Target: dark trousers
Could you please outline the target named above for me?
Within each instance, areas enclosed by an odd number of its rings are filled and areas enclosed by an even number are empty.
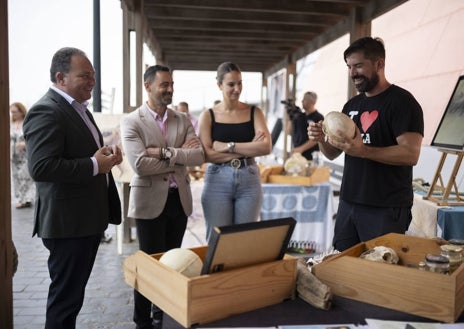
[[[398,233],[403,234],[407,231],[412,219],[411,207],[398,208],[380,207],[374,207],[354,204],[340,200],[335,225],[333,243],[335,249],[339,251],[343,251],[361,242],[367,241],[388,233]]]
[[[177,189],[173,190],[171,189],[164,209],[160,216],[154,219],[136,219],[137,236],[139,243],[139,249],[149,254],[160,253],[175,248],[180,248],[187,224],[187,217],[184,212],[181,204]],[[152,322],[151,311],[152,303],[135,289],[134,291],[134,321],[138,328],[151,328]],[[155,318],[160,315],[154,315]]]
[[[46,320],[45,329],[74,329],[76,326],[76,318],[83,304],[86,285],[92,270],[100,242],[101,234],[92,236],[79,238],[48,239],[42,239],[44,246],[49,250],[48,267],[51,280],[47,301]]]

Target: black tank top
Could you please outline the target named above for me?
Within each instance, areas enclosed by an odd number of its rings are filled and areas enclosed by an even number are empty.
[[[220,123],[215,121],[214,113],[212,109],[209,109],[212,121],[211,128],[212,141],[229,142],[248,142],[252,141],[255,135],[254,126],[254,114],[255,106],[252,106],[250,110],[250,121],[239,123]]]

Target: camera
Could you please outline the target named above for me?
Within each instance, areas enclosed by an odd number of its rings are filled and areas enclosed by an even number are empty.
[[[301,109],[297,106],[295,105],[294,100],[290,99],[286,99],[288,100],[282,100],[281,103],[285,105],[285,108],[290,119],[291,120],[295,119],[296,118],[303,113]]]

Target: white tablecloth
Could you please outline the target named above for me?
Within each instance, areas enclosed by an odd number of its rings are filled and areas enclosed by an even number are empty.
[[[438,210],[442,207],[431,201],[423,199],[423,195],[414,192],[414,198],[413,205],[411,210],[412,214],[412,220],[410,225],[408,229],[408,233],[415,236],[430,238],[441,236],[441,232],[437,232],[437,214]]]
[[[333,217],[334,213],[333,192],[329,183],[324,183],[313,186],[283,185],[281,184],[263,184],[263,203],[261,211],[261,219],[266,220],[287,217],[293,217],[297,222],[291,239],[295,241],[315,243],[316,252],[322,252],[332,249],[333,228],[334,222]]]

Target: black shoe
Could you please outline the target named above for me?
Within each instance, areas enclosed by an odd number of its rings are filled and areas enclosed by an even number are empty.
[[[154,329],[162,329],[163,321],[163,316],[164,312],[160,309],[157,306],[153,305],[153,323]]]
[[[135,326],[135,329],[155,329],[155,327],[151,324],[144,326]]]
[[[153,328],[156,329],[162,329],[163,321],[162,319],[154,319],[153,322]]]
[[[136,329],[162,329],[162,319],[153,319],[152,323],[151,324],[143,325],[142,326],[138,325],[137,324]]]

